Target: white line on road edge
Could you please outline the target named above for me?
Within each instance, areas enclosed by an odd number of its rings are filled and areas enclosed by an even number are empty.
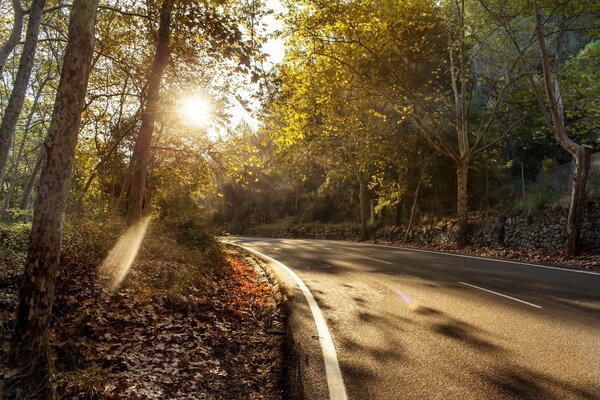
[[[474,285],[460,281],[459,283],[464,285],[484,291],[490,293],[506,298],[511,299],[511,300],[525,304],[535,308],[541,309],[542,307],[538,305],[522,300],[513,297],[497,292],[487,289]]]
[[[390,265],[394,263],[378,259],[365,256],[363,256],[363,258],[379,262],[383,263],[390,264]]]
[[[347,400],[347,395],[336,353],[334,344],[325,320],[321,311],[313,295],[298,275],[288,267],[282,263],[270,257],[251,248],[235,243],[227,241],[226,243],[237,246],[278,267],[287,272],[294,280],[302,292],[308,303],[312,313],[315,322],[324,360],[330,400]]]

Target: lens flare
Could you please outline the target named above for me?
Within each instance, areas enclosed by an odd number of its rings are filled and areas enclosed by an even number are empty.
[[[99,269],[102,275],[107,276],[110,280],[110,290],[113,291],[118,288],[123,280],[126,276],[132,264],[135,260],[150,221],[150,217],[144,217],[141,221],[130,227],[122,234],[101,265]]]
[[[199,96],[185,98],[181,102],[179,111],[183,120],[192,125],[199,127],[205,127],[210,125],[213,114],[212,105],[208,98]]]
[[[408,307],[409,311],[418,311],[420,307],[419,303],[411,300],[409,296],[406,295],[400,291],[396,291],[396,294],[401,297],[404,302]]]

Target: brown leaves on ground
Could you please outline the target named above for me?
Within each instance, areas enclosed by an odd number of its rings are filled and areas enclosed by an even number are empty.
[[[494,246],[496,247],[488,247],[472,245],[458,251],[455,247],[447,245],[429,244],[428,245],[412,243],[383,241],[378,241],[374,242],[380,244],[403,246],[445,252],[467,255],[509,260],[527,263],[531,263],[586,270],[600,271],[600,255],[596,254],[583,254],[579,256],[571,258],[566,257],[563,252],[546,249],[533,249],[517,248]]]
[[[120,288],[114,294],[108,291],[106,283],[91,266],[82,264],[64,255],[58,280],[52,339],[56,361],[59,398],[80,399],[282,399],[281,379],[283,360],[282,348],[284,328],[279,294],[273,290],[273,284],[255,261],[231,250],[227,254],[227,266],[217,271],[193,263],[145,254],[134,266]],[[13,314],[15,305],[13,300],[10,307],[2,306],[3,327]],[[10,285],[12,293],[17,288],[13,277],[1,281],[0,285]],[[10,336],[5,329],[5,339]]]

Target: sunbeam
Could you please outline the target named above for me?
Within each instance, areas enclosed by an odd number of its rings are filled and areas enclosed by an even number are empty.
[[[150,217],[145,217],[136,224],[129,228],[123,233],[100,266],[100,272],[111,279],[110,286],[111,291],[116,290],[126,276],[132,264],[136,257],[150,221]]]

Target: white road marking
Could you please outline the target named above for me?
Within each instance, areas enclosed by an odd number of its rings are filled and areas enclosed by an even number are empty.
[[[240,247],[284,271],[288,273],[296,283],[302,292],[309,305],[316,325],[323,356],[330,400],[347,400],[347,395],[336,353],[334,344],[325,319],[313,295],[298,275],[288,267],[282,263],[266,255],[246,246],[230,242],[226,242],[239,247]]]
[[[390,265],[394,263],[378,259],[365,256],[363,256],[363,258],[379,262],[383,263],[390,264]]]
[[[540,306],[523,300],[510,296],[497,292],[481,287],[464,282],[459,282],[459,283],[464,285],[484,291],[490,293],[506,298],[510,299],[517,302],[528,305],[532,307],[540,309],[544,307]]]

